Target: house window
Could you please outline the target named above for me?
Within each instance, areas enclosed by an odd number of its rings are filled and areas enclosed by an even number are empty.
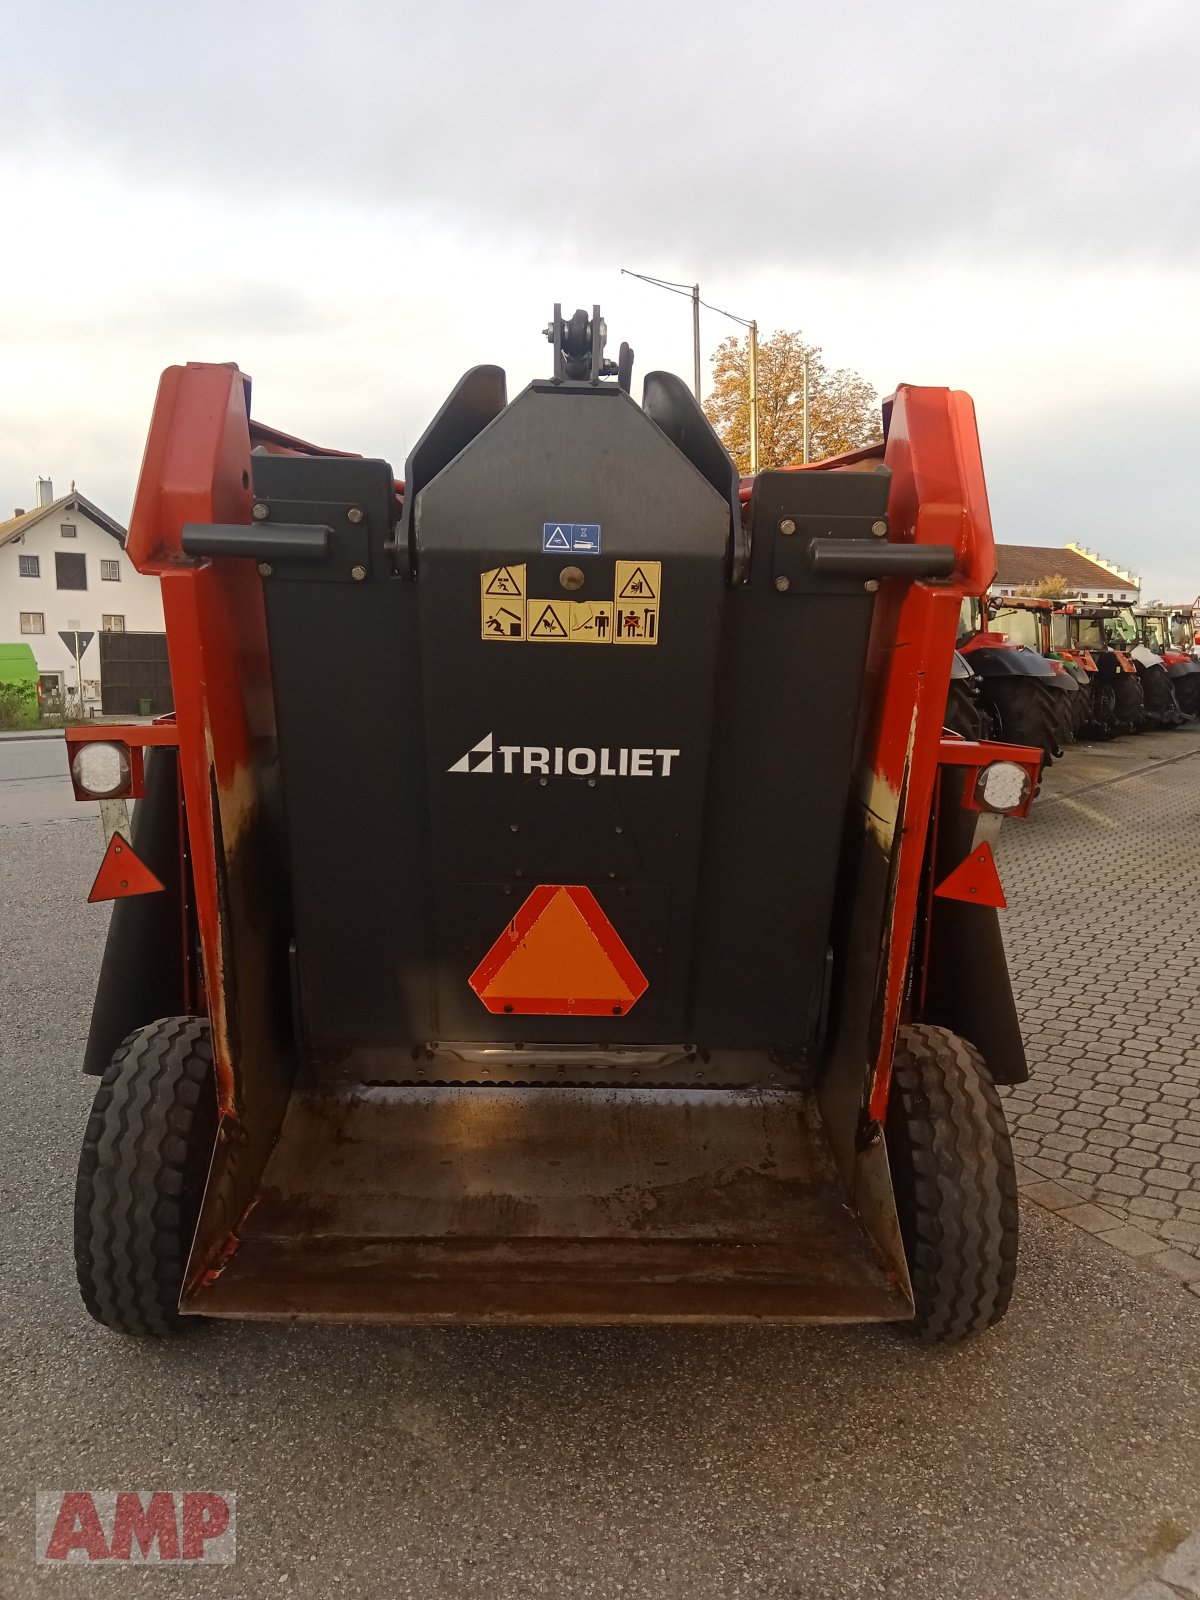
[[[86,556],[82,554],[66,553],[60,551],[55,553],[57,589],[62,590],[87,590]]]
[[[44,613],[22,612],[20,616],[20,630],[22,634],[44,634]]]
[[[77,526],[65,524],[60,526],[61,536],[66,539],[73,539],[77,538]]]
[[[120,581],[120,570],[119,561],[115,559],[102,559],[100,564],[101,568],[101,580],[106,581]]]
[[[125,619],[123,614],[102,614],[102,631],[115,632],[125,632]]]
[[[22,554],[19,558],[19,576],[24,577],[38,578],[40,574],[40,563],[39,556]]]

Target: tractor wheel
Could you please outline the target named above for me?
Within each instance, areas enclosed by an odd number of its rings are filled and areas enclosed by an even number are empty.
[[[1186,719],[1200,717],[1200,673],[1188,673],[1172,680],[1179,709]]]
[[[1047,689],[1031,678],[1005,677],[984,680],[984,695],[988,697],[1002,740],[1041,749],[1046,759],[1046,765],[1063,754],[1057,726],[1057,691]]]
[[[1122,671],[1113,680],[1115,699],[1115,718],[1119,731],[1134,734],[1144,730],[1147,725],[1144,697],[1141,681],[1135,676]]]
[[[1165,728],[1177,727],[1183,721],[1173,684],[1163,666],[1139,669],[1139,679],[1142,688],[1147,722]]]
[[[944,721],[944,727],[970,740],[983,740],[990,737],[990,719],[980,702],[977,679],[952,679],[949,686],[948,698]]]
[[[915,1301],[914,1332],[930,1342],[953,1343],[998,1323],[1008,1308],[1015,1278],[1018,1248],[1018,1206],[1014,1160],[1004,1112],[983,1059],[974,1047],[946,1029],[921,1023],[899,1029],[886,1127],[886,1141],[901,1230]]]
[[[1090,695],[1089,718],[1086,730],[1090,737],[1102,740],[1110,740],[1117,735],[1116,694],[1111,682],[1097,680],[1091,684]]]
[[[1076,741],[1085,738],[1092,719],[1092,700],[1090,683],[1081,683],[1075,698],[1075,708],[1074,729]]]
[[[1053,725],[1059,746],[1065,748],[1075,741],[1075,704],[1079,695],[1068,690],[1058,689],[1051,691],[1056,697],[1053,712]]]
[[[77,1277],[86,1308],[96,1320],[115,1331],[133,1334],[168,1334],[184,1325],[177,1305],[217,1132],[217,1108],[208,1020],[182,1017],[160,1020],[136,1030],[117,1049],[99,1084],[83,1141],[76,1186],[74,1224]]]

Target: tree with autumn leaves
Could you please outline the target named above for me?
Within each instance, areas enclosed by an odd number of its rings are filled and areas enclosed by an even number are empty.
[[[809,459],[814,461],[879,441],[882,437],[878,398],[872,386],[855,371],[827,367],[820,347],[806,344],[799,332],[778,331],[758,344],[757,373],[759,470],[798,464],[803,460],[803,375],[805,355],[809,371]],[[712,388],[703,409],[742,472],[750,470],[749,383],[749,337],[723,339],[712,359]]]

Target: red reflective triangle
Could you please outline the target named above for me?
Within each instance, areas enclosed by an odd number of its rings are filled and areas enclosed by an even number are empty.
[[[119,832],[113,834],[88,897],[90,903],[161,891],[165,887],[136,855],[128,841]]]
[[[543,885],[535,888],[467,981],[487,1009],[494,1014],[605,1016],[624,1015],[646,990],[648,982],[590,890],[582,886]]]
[[[1006,908],[1006,901],[990,845],[985,841],[950,873],[934,891],[937,896],[1000,908]]]

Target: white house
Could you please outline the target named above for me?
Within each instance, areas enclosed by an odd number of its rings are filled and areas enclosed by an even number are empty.
[[[81,655],[82,685],[78,684],[76,659],[60,633],[111,631],[163,634],[164,622],[159,580],[136,571],[124,550],[126,529],[75,490],[55,500],[50,480],[38,479],[33,509],[17,509],[7,521],[0,522],[0,642],[30,644],[37,662],[43,691],[74,699],[81,689],[84,707],[98,710],[101,702],[100,646],[95,636]]]

